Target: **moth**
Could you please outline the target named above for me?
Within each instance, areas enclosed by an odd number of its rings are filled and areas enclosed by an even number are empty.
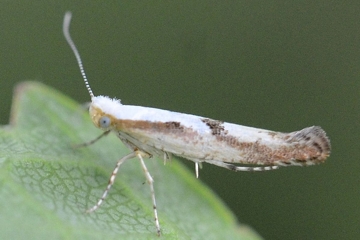
[[[71,18],[71,13],[67,12],[64,17],[63,26],[63,33],[75,56],[86,87],[91,97],[91,102],[89,110],[90,116],[95,126],[103,130],[103,134],[82,146],[86,146],[92,144],[104,136],[112,132],[130,149],[130,153],[118,160],[103,194],[96,204],[86,212],[93,212],[102,204],[115,180],[116,175],[122,163],[133,158],[138,158],[150,189],[155,220],[156,232],[160,236],[161,232],[156,204],[153,180],[145,164],[144,159],[154,156],[162,157],[166,161],[170,159],[172,155],[179,156],[194,162],[196,175],[198,178],[199,164],[208,163],[234,171],[258,171],[273,170],[283,166],[308,166],[324,162],[330,153],[330,142],[324,130],[318,126],[314,126],[290,133],[284,133],[234,124],[194,115],[147,107],[127,105],[121,104],[120,100],[106,96],[95,96],[91,89],[85,73],[80,55],[70,35],[69,29]],[[245,164],[250,164],[250,166],[240,166]]]

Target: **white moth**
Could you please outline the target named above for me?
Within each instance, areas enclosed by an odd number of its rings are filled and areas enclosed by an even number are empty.
[[[280,166],[306,166],[324,162],[330,153],[330,143],[324,131],[318,126],[309,127],[302,130],[289,133],[283,133],[233,124],[198,116],[153,108],[138,106],[122,105],[119,100],[110,98],[106,96],[95,96],[90,87],[85,74],[80,56],[76,47],[70,36],[69,29],[71,18],[71,13],[67,12],[64,17],[63,28],[64,35],[74,53],[87,89],[91,97],[91,102],[89,112],[94,125],[105,132],[91,142],[83,144],[85,146],[93,143],[113,131],[132,152],[117,161],[116,166],[112,173],[106,189],[96,204],[86,212],[95,211],[103,202],[113,184],[120,165],[127,160],[133,158],[139,159],[147,181],[150,187],[157,234],[160,235],[160,226],[157,212],[153,180],[144,162],[144,158],[155,156],[162,156],[165,161],[171,158],[172,154],[191,160],[195,163],[196,177],[198,177],[198,165],[204,162],[235,171],[260,171],[276,169]],[[241,164],[264,165],[262,166],[238,166],[233,164]]]

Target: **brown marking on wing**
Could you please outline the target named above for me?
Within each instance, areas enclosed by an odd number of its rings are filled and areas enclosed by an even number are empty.
[[[186,129],[186,128],[179,123],[181,122],[153,122],[142,120],[136,120],[138,121],[130,120],[116,120],[118,119],[114,120],[116,125],[116,129],[123,130],[126,132],[127,129],[139,129],[143,130],[160,132],[173,133],[181,133],[187,130]]]
[[[184,127],[182,126],[181,126],[180,122],[176,122],[172,121],[173,122],[165,122],[165,127],[168,129],[182,129],[183,131]]]
[[[222,121],[216,120],[205,118],[204,118],[200,120],[207,125],[210,129],[212,131],[212,135],[219,135],[224,134],[226,135],[228,133],[225,129],[223,125],[224,122]]]
[[[174,138],[181,138],[185,144],[198,144],[199,141],[201,141],[201,136],[195,131],[191,128],[185,127],[178,122],[154,122],[138,120],[139,121],[127,120],[116,120],[116,129],[133,135],[133,130],[139,129],[151,133],[164,133],[164,136],[171,136]],[[186,148],[186,146],[183,147]]]

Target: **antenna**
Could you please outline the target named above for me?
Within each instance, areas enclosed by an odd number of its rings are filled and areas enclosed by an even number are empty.
[[[63,33],[75,56],[82,76],[86,87],[92,99],[94,96],[94,95],[91,89],[85,73],[81,58],[79,53],[70,35],[69,29],[72,15],[71,12],[66,12],[64,17],[63,24]]]

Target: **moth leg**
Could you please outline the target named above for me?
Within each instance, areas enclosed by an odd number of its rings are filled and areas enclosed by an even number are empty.
[[[202,169],[202,162],[195,162],[195,168],[196,178],[200,177],[199,176],[199,168]]]
[[[88,142],[82,143],[83,144],[78,144],[74,145],[74,149],[75,148],[85,147],[91,145],[96,142],[103,137],[109,134],[110,132],[110,130],[104,132],[96,138]]]
[[[220,161],[210,160],[205,160],[205,162],[221,167],[237,172],[238,171],[261,171],[274,170],[280,168],[277,166],[268,166],[252,167],[248,167],[238,166]]]
[[[121,164],[125,162],[127,160],[136,157],[136,152],[133,152],[129,154],[118,160],[114,169],[112,173],[107,186],[101,197],[95,205],[91,208],[87,210],[86,209],[86,213],[90,213],[98,209],[103,202],[107,195],[110,189],[114,183],[116,176],[117,173]]]
[[[200,177],[199,176],[199,167],[198,162],[195,162],[195,168],[196,178]]]
[[[142,155],[145,153],[141,152],[137,152],[136,155],[139,159],[144,173],[148,184],[149,184],[151,195],[154,213],[155,223],[158,237],[159,236],[161,235],[160,225],[159,223],[157,210],[156,203],[154,187],[153,183],[154,181],[149,172],[146,166]]]

